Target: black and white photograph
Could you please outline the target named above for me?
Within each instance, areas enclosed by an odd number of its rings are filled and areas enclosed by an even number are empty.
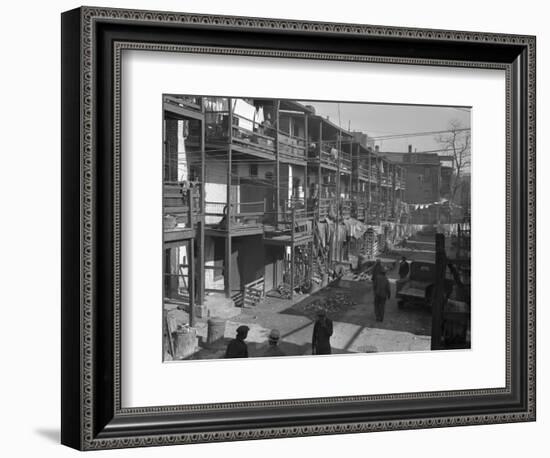
[[[471,144],[471,107],[279,99],[163,93],[162,97],[163,131],[162,147],[163,179],[162,187],[163,249],[162,353],[164,362],[196,360],[313,356],[338,354],[469,350],[475,336],[471,336],[470,264],[472,151]]]
[[[544,388],[550,379],[549,289],[536,280],[550,275],[550,238],[543,235],[550,222],[550,181],[543,176],[550,167],[550,138],[543,133],[550,122],[550,30],[544,2],[400,0],[322,2],[227,0],[101,0],[91,7],[74,0],[3,3],[2,142],[2,249],[2,434],[1,457],[73,458],[85,451],[109,453],[91,457],[338,458],[347,455],[411,458],[464,458],[488,449],[495,458],[547,457],[550,399]]]

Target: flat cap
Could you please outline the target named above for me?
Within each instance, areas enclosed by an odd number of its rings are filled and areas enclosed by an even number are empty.
[[[240,325],[236,330],[237,333],[246,333],[248,332],[250,328],[248,326],[244,325]]]

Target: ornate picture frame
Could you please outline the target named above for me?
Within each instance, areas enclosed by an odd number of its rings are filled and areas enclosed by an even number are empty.
[[[535,37],[514,35],[256,18],[82,7],[62,14],[62,444],[83,450],[224,441],[528,421],[535,421],[535,102]],[[121,405],[120,300],[121,262],[120,130],[121,52],[135,49],[158,51],[380,63],[450,67],[502,69],[506,72],[506,280],[506,368],[505,388],[315,398],[128,408]]]

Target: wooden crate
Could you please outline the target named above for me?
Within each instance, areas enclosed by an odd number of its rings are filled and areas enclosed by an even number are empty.
[[[243,307],[247,308],[256,306],[263,298],[265,294],[265,286],[264,277],[263,277],[249,283],[244,286],[243,297]]]

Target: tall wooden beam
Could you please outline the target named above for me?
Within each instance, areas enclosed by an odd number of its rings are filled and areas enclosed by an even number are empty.
[[[275,131],[275,170],[276,192],[276,226],[278,225],[280,212],[280,162],[279,164],[280,156],[279,134],[280,126],[280,100],[276,100],[275,113],[275,124],[276,128]]]
[[[189,309],[189,324],[192,328],[195,324],[195,293],[196,295],[195,286],[195,263],[194,240],[190,239],[188,243],[189,249],[187,264],[188,266],[188,277]]]
[[[336,187],[336,229],[335,227],[336,245],[335,247],[336,251],[336,257],[337,261],[341,261],[340,239],[339,236],[340,214],[341,184],[341,176],[340,176],[342,153],[341,131],[339,128],[338,132],[337,143],[337,164]]]
[[[304,184],[304,202],[306,210],[306,216],[307,212],[309,193],[308,172],[309,164],[308,158],[309,148],[309,142],[308,121],[308,117],[307,113],[304,113],[304,134],[305,140],[304,144],[305,150],[305,161]]]
[[[445,303],[445,277],[447,261],[445,250],[445,238],[443,233],[437,233],[435,236],[435,247],[436,251],[435,256],[435,283],[431,300],[432,316],[431,349],[434,350],[442,349],[443,347],[441,340],[443,319],[443,310]]]
[[[292,300],[294,296],[294,291],[295,283],[294,285],[295,267],[295,213],[295,209],[293,206],[292,210],[291,221],[291,260],[290,258],[291,264],[291,269],[290,276],[291,274],[290,285],[290,299]]]
[[[396,167],[395,164],[392,168],[392,189],[391,193],[392,201],[392,217],[395,217],[396,213],[395,203],[396,201]]]
[[[198,257],[197,262],[198,268],[197,272],[198,276],[197,281],[198,287],[197,298],[200,305],[204,305],[205,287],[205,236],[204,231],[205,221],[206,175],[205,141],[206,125],[206,120],[204,98],[201,101],[201,110],[203,115],[201,123],[201,150],[200,203],[200,212],[198,226]],[[190,261],[195,264],[195,260],[193,259]]]
[[[321,193],[322,187],[322,170],[321,163],[323,134],[322,130],[322,121],[323,120],[319,119],[319,131],[318,154],[318,179],[317,183],[318,187],[318,214],[320,218],[321,199],[322,191]]]
[[[231,298],[232,270],[231,256],[232,250],[231,230],[232,222],[232,204],[231,197],[232,175],[232,148],[233,126],[233,98],[228,98],[229,112],[228,152],[227,175],[227,208],[226,215],[225,258],[224,283],[226,298]]]
[[[369,150],[368,153],[368,177],[367,198],[367,215],[371,216],[370,215],[371,211],[371,199],[372,201],[371,191],[372,169],[371,170],[372,164],[372,154]],[[364,222],[368,223],[368,220]]]

